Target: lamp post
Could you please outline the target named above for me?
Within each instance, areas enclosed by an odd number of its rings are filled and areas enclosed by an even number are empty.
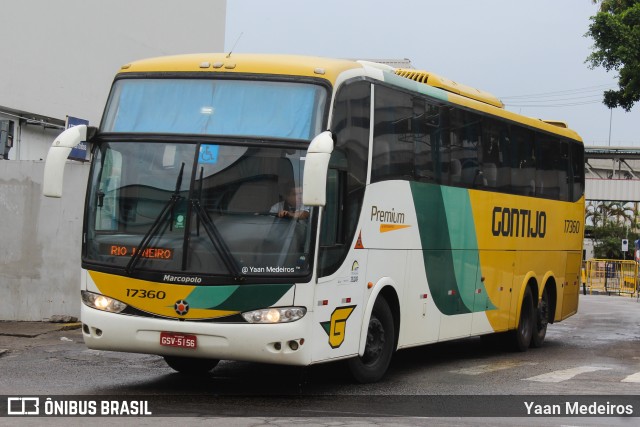
[[[610,148],[611,146],[611,139],[612,121],[612,108],[610,108],[610,116],[609,131],[608,144]]]

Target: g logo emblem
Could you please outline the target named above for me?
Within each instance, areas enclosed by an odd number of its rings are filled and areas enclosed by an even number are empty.
[[[333,349],[340,347],[344,342],[346,330],[346,322],[354,310],[356,306],[339,307],[334,310],[331,316],[330,321],[321,323],[321,325],[329,337],[329,344]]]

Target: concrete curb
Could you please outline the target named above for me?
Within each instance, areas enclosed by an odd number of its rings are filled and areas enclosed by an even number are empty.
[[[66,323],[31,322],[0,321],[0,336],[9,336],[16,337],[33,338],[50,332],[72,330],[78,329],[82,326],[80,322]]]

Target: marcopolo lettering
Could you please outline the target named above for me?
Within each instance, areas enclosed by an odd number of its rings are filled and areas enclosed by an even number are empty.
[[[163,281],[167,282],[182,283],[192,283],[199,284],[202,282],[202,278],[200,277],[178,276],[174,276],[169,274],[165,274],[163,278]]]
[[[383,223],[388,223],[403,224],[405,221],[405,214],[400,212],[396,212],[392,207],[392,211],[379,210],[377,206],[373,205],[371,210],[371,214],[370,221],[377,221]]]
[[[534,211],[523,209],[504,207],[494,207],[492,217],[492,232],[493,236],[535,238],[544,238],[547,230],[547,216],[545,211]]]

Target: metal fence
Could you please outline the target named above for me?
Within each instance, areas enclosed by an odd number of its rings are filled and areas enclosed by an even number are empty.
[[[628,295],[633,296],[638,293],[638,264],[632,260],[626,260],[593,259],[586,261],[583,280],[590,293],[597,292],[604,292],[609,294]]]

